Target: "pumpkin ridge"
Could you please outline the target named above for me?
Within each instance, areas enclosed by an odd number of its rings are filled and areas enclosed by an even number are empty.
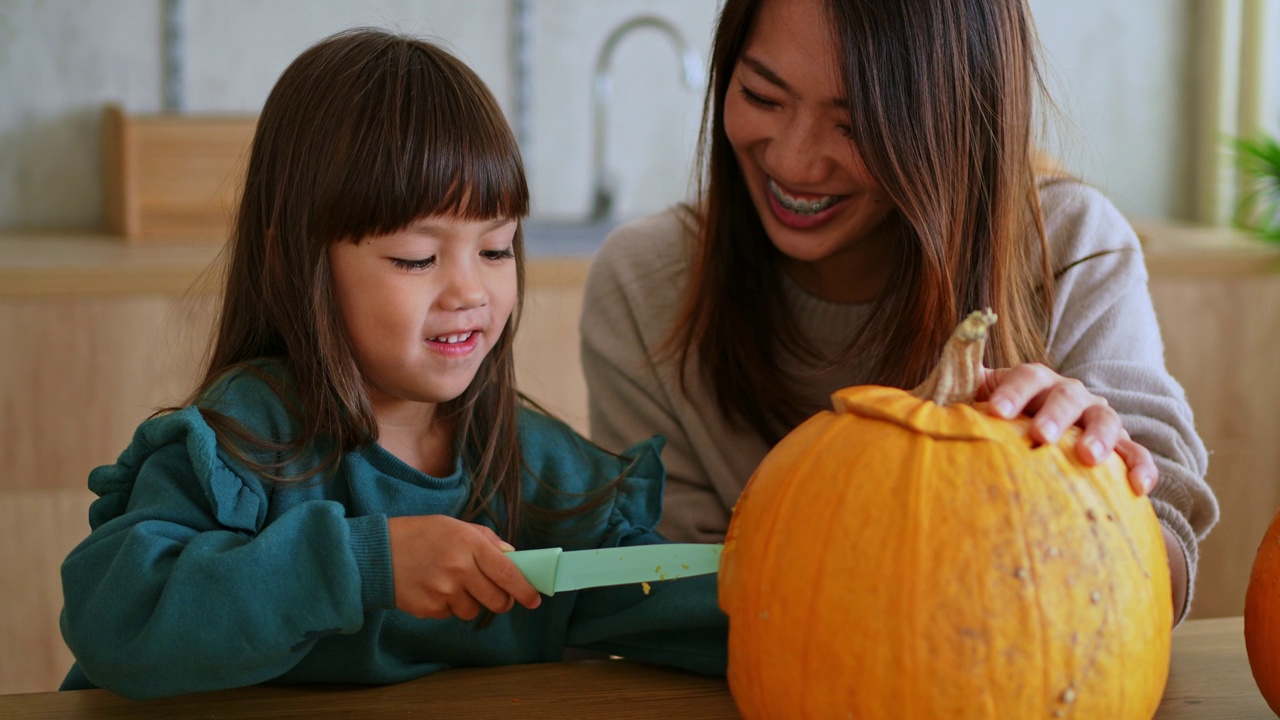
[[[1071,685],[1085,687],[1097,671],[1101,650],[1105,645],[1106,632],[1112,623],[1111,604],[1107,603],[1102,605],[1103,615],[1097,627],[1092,634],[1093,642],[1087,651],[1078,658],[1079,662],[1074,664],[1074,676],[1071,680]],[[1105,545],[1104,538],[1100,536],[1096,523],[1090,523],[1088,527],[1092,542],[1089,546],[1089,550],[1097,555],[1095,562],[1104,564],[1108,556]],[[1063,512],[1087,513],[1090,505],[1081,493],[1082,488],[1074,486],[1068,482],[1063,482],[1062,485],[1075,502],[1074,507]],[[1061,452],[1053,466],[1056,481],[1058,475],[1064,475],[1062,463],[1072,463],[1065,450],[1059,445],[1064,441],[1065,436],[1052,446]],[[1123,687],[1125,683],[1119,683],[1120,688],[1119,705],[1123,712],[1125,707]],[[1113,598],[1115,595],[1114,584],[1109,582],[1107,588]],[[1122,660],[1117,662],[1122,676],[1124,664]],[[1088,483],[1087,488],[1096,489],[1094,483]],[[1078,432],[1071,435],[1078,438]]]
[[[813,588],[808,601],[809,610],[806,614],[807,623],[813,623],[818,615],[816,610],[828,588],[825,582],[821,586]],[[817,662],[825,661],[826,657],[819,653],[810,651],[811,644],[819,634],[806,629],[802,634],[804,638],[802,656]],[[832,553],[819,553],[816,560],[817,571],[815,575],[818,579],[831,577],[826,569],[838,557]],[[842,512],[842,504],[838,502],[829,503],[828,511],[824,516],[823,527],[831,528],[834,520]],[[832,436],[842,432],[841,419],[836,416],[820,436],[822,442],[826,441]],[[806,665],[803,676],[807,678],[819,676],[820,672],[815,674],[814,669]],[[790,711],[790,708],[781,708],[783,714]]]
[[[789,504],[797,497],[796,491],[804,484],[795,480],[799,477],[803,477],[812,469],[821,454],[812,454],[791,466],[783,476],[781,491],[771,500],[775,511],[767,515],[767,525],[763,526],[759,536],[769,539],[764,549],[763,566],[771,575],[779,560],[779,544],[775,539],[780,519],[788,515]],[[842,419],[830,412],[822,412],[810,421],[825,422],[813,439],[813,447],[825,447],[835,435],[842,433]],[[761,606],[762,592],[749,593],[752,600],[748,607],[744,608],[750,617],[757,617],[762,611],[770,612],[771,608]],[[750,685],[754,690],[768,686],[758,674]],[[759,707],[770,707],[768,698],[756,694]],[[830,503],[834,509],[838,509],[841,503]],[[763,650],[757,643],[753,649],[757,652]],[[821,597],[820,593],[813,593],[810,599]],[[788,618],[777,618],[783,622],[793,622]],[[780,708],[784,715],[788,708]],[[812,634],[797,630],[807,636]]]
[[[923,585],[919,576],[923,564],[919,560],[924,542],[923,535],[929,524],[927,517],[920,516],[932,509],[924,506],[921,490],[921,478],[928,480],[933,459],[933,443],[912,442],[915,451],[909,454],[910,461],[905,464],[907,477],[911,478],[908,490],[903,535],[909,535],[907,542],[903,542],[905,566],[912,571],[905,574],[902,598],[911,622],[902,624],[908,638],[900,638],[898,642],[909,642],[913,645],[912,658],[919,657],[927,648],[920,648],[924,635],[921,631],[921,614],[917,609],[923,604],[919,598]],[[915,693],[905,691],[903,705],[905,718],[920,717],[914,708]],[[930,696],[930,706],[934,702]]]
[[[1049,675],[1053,666],[1050,645],[1052,633],[1048,625],[1048,614],[1046,610],[1043,591],[1040,585],[1041,570],[1038,559],[1027,535],[1027,530],[1032,521],[1028,516],[1029,511],[1018,483],[1020,479],[1013,470],[1014,466],[1007,451],[998,454],[1005,471],[999,475],[1004,481],[1006,491],[1009,495],[1009,502],[1017,513],[1010,513],[1010,517],[1018,526],[1018,532],[1014,533],[1014,537],[1020,538],[1023,552],[1027,564],[1037,617],[1034,623],[1040,630],[1037,645],[1039,649],[1041,670],[1041,691],[1037,694],[1042,698],[1052,697],[1049,693],[1053,683]]]

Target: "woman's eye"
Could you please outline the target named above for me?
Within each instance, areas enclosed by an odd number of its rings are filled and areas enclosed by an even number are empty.
[[[742,96],[748,103],[765,108],[772,108],[777,106],[777,103],[755,93],[748,89],[745,85],[740,85],[740,91]]]
[[[414,259],[390,258],[391,262],[397,267],[406,270],[422,270],[427,268],[434,264],[435,259],[434,255],[423,259]]]
[[[512,247],[508,247],[501,250],[486,250],[481,252],[481,256],[488,260],[499,261],[514,258],[515,256],[514,251]]]

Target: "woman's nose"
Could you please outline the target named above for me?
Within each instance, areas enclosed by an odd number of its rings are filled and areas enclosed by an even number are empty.
[[[836,149],[830,146],[833,140],[821,131],[811,119],[797,116],[780,125],[778,132],[772,139],[766,151],[766,166],[771,175],[779,182],[799,190],[823,182],[830,175],[832,164],[832,154]]]

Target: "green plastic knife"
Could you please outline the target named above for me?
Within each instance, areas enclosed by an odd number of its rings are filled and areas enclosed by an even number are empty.
[[[668,580],[714,573],[718,570],[722,544],[674,543],[573,551],[551,548],[515,551],[507,554],[536,589],[550,597],[557,592],[604,586]]]

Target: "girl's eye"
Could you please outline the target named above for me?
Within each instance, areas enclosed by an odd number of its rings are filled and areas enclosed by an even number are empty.
[[[423,259],[414,260],[398,258],[390,258],[391,262],[397,267],[401,269],[413,271],[419,270],[423,270],[434,264],[435,259],[434,255]]]
[[[745,85],[740,85],[740,91],[742,96],[748,103],[765,108],[772,108],[777,107],[777,103],[749,90]]]
[[[836,127],[842,134],[846,139],[852,139],[853,135],[851,127],[849,125],[841,124]]]
[[[508,247],[501,250],[486,250],[481,252],[481,256],[492,261],[498,261],[515,258],[513,247]]]

